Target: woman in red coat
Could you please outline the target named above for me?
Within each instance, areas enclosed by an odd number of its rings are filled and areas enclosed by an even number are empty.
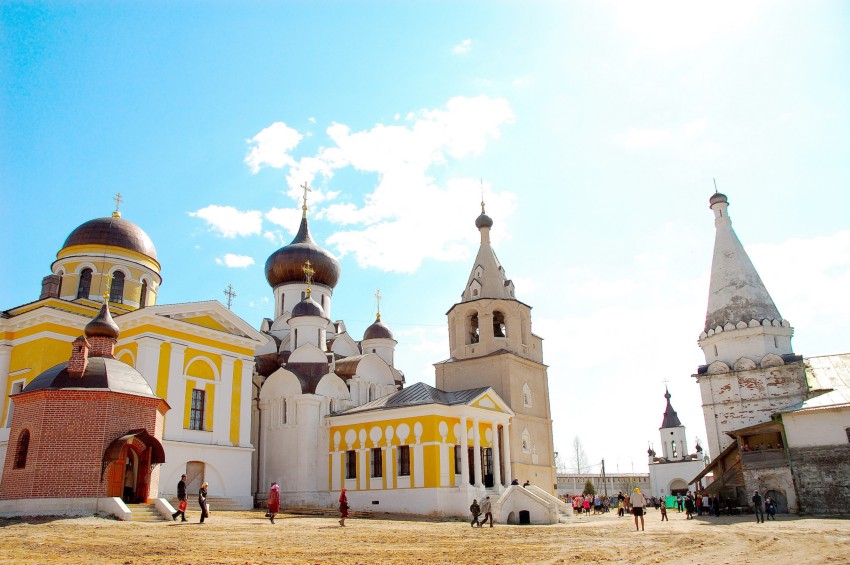
[[[340,495],[339,500],[339,509],[341,514],[341,518],[339,521],[340,525],[344,527],[345,525],[345,520],[349,515],[348,511],[349,507],[345,488],[343,488]]]
[[[268,497],[268,512],[267,514],[272,524],[274,524],[274,517],[280,510],[280,498],[279,487],[277,483],[273,481]]]

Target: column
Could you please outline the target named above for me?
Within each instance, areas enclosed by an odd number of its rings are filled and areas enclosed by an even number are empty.
[[[253,389],[252,382],[254,366],[255,364],[253,360],[242,359],[242,366],[241,389],[239,441],[239,446],[249,447],[251,444],[251,410],[253,399]]]
[[[186,382],[183,376],[186,345],[172,342],[169,364],[168,392],[166,400],[171,408],[165,415],[165,430],[162,439],[179,439],[182,434],[185,402],[185,390]]]
[[[500,466],[500,451],[499,444],[498,425],[495,421],[491,426],[493,441],[492,451],[493,449],[494,487],[497,493],[502,491],[502,480]]]
[[[9,375],[12,345],[4,344],[0,346],[0,396],[4,400],[0,407],[0,417],[6,417],[6,412],[4,409],[11,406],[11,402],[9,402],[7,394],[8,380]],[[4,421],[0,421],[0,427],[5,427],[5,418]]]
[[[508,424],[503,427],[503,438],[505,453],[504,457],[505,461],[505,474],[504,481],[505,486],[509,486],[512,481],[511,459],[510,442],[510,424]]]
[[[479,425],[479,419],[475,418],[473,421],[473,426],[474,468],[474,486],[477,488],[483,488],[483,484],[481,479],[482,471]]]
[[[145,378],[155,395],[157,389],[158,371],[160,348],[163,342],[160,340],[148,337],[143,337],[138,339],[138,349],[136,359],[136,369]]]
[[[466,488],[469,486],[468,446],[467,419],[466,417],[462,417],[460,423],[460,438],[461,470],[461,487]]]
[[[233,374],[235,358],[225,355],[221,355],[221,372],[219,381],[216,385],[216,392],[214,401],[213,426],[213,443],[221,445],[230,444],[230,427],[232,407],[232,396]]]

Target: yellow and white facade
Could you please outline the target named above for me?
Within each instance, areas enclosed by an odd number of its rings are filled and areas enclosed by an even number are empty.
[[[252,381],[255,348],[266,342],[266,337],[216,301],[157,306],[158,291],[162,280],[154,246],[139,227],[115,215],[84,223],[71,233],[43,281],[40,300],[7,310],[0,315],[0,388],[3,392],[0,414],[0,458],[5,457],[14,402],[10,398],[45,370],[69,359],[72,342],[100,309],[104,294],[108,293],[111,312],[121,331],[114,357],[138,369],[156,394],[167,401],[172,409],[166,414],[163,441],[167,458],[160,471],[160,491],[149,496],[175,495],[181,473],[190,473],[190,492],[206,480],[215,496],[228,497],[249,508],[253,501],[249,473],[253,448],[250,441]]]

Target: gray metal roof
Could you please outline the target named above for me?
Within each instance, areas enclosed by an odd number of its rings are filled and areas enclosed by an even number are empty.
[[[461,405],[469,403],[490,387],[483,387],[452,392],[444,391],[419,382],[397,392],[343,412],[341,414],[350,414],[368,411],[399,408],[431,404],[454,405]]]
[[[71,377],[67,370],[68,362],[63,362],[41,373],[23,389],[22,393],[46,389],[52,390],[69,389],[96,389],[150,397],[155,397],[149,385],[142,375],[133,367],[115,359],[103,357],[89,357],[83,377]]]

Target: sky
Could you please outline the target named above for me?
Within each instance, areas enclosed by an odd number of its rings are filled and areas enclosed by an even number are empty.
[[[75,226],[114,211],[113,195],[122,193],[121,214],[151,235],[163,267],[159,304],[217,299],[233,284],[233,311],[255,327],[273,313],[273,295],[263,275],[265,259],[294,236],[300,215],[300,185],[309,182],[310,229],[317,242],[341,259],[342,275],[333,297],[332,318],[344,320],[355,340],[375,318],[375,291],[380,288],[382,318],[398,340],[396,364],[412,382],[434,383],[433,364],[448,357],[447,310],[459,300],[479,244],[475,225],[483,192],[494,247],[521,301],[532,306],[533,331],[544,339],[555,444],[561,464],[570,467],[570,447],[578,437],[595,472],[604,457],[607,472],[646,471],[648,442],[657,448],[667,386],[691,445],[706,436],[694,372],[705,361],[696,341],[704,323],[715,226],[707,202],[716,187],[729,197],[732,223],[782,314],[795,327],[794,351],[809,356],[850,351],[850,33],[850,5],[841,1],[787,2],[219,2],[3,2],[0,14],[0,310],[35,300],[56,253]]]

